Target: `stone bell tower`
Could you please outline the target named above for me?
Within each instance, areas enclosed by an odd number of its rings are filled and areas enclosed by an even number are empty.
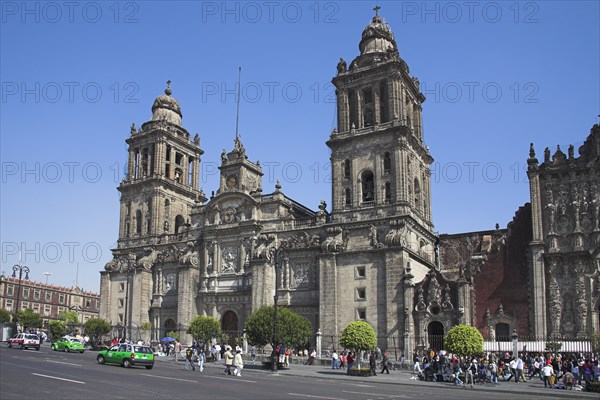
[[[202,197],[198,190],[200,157],[203,153],[198,135],[191,139],[187,130],[181,126],[182,112],[178,101],[171,96],[170,80],[164,94],[157,97],[153,103],[151,120],[144,123],[138,131],[133,123],[131,127],[131,136],[125,141],[129,146],[128,169],[127,175],[118,188],[121,193],[121,203],[119,243],[125,246],[132,240],[166,234],[178,234],[188,222],[187,218],[193,205]]]
[[[400,56],[395,38],[389,26],[378,13],[380,7],[375,7],[376,14],[364,30],[359,45],[360,55],[351,62],[349,68],[342,58],[338,64],[336,77],[332,81],[336,88],[338,128],[333,131],[327,144],[332,150],[331,158],[333,175],[333,212],[340,221],[360,220],[367,215],[374,216],[410,215],[428,230],[432,230],[431,216],[430,165],[433,161],[424,143],[421,113],[425,97],[420,91],[419,79],[410,75],[408,65]]]

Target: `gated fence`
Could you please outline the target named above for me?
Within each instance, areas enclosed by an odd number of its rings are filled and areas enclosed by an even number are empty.
[[[511,353],[515,351],[519,352],[542,353],[548,352],[575,353],[591,353],[593,350],[590,340],[579,338],[560,338],[554,339],[522,337],[518,337],[513,338],[500,338],[497,340],[483,340],[483,352],[494,352]],[[417,351],[421,353],[431,349],[438,351],[445,350],[444,339],[444,335],[426,335],[422,336],[408,335],[408,337],[397,335],[391,336],[378,336],[377,339],[378,346],[383,350],[387,350],[389,356],[398,360],[403,354],[406,359],[412,359],[412,354],[405,354],[405,343],[410,341],[411,351]],[[342,349],[339,343],[340,335],[324,334],[321,339],[322,353],[324,356],[335,348],[338,351]]]

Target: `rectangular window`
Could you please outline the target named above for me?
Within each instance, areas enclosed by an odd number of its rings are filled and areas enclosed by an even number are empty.
[[[65,295],[63,294],[59,294],[59,300],[58,300],[60,304],[64,304],[65,302]]]
[[[52,293],[48,291],[46,291],[45,296],[45,301],[47,302],[51,302],[52,300]]]
[[[123,323],[124,321],[124,315],[123,313],[119,313],[118,315],[118,319],[120,323]]]
[[[88,298],[88,299],[85,300],[85,306],[86,308],[90,308],[91,306],[92,300]]]
[[[26,299],[29,298],[30,291],[29,288],[23,288],[22,296]]]
[[[64,311],[65,309],[65,307],[60,307],[60,305],[57,309],[57,313],[60,314],[60,312]]]
[[[100,303],[100,301],[98,300],[96,300],[96,309],[99,309]]]
[[[125,284],[124,282],[120,282],[119,285],[119,292],[124,292],[125,290]]]
[[[359,266],[357,267],[356,268],[356,276],[355,274],[356,279],[362,279],[366,278],[366,267],[364,266]]]
[[[51,312],[51,306],[49,305],[45,305],[44,308],[44,316],[50,316]]]
[[[39,315],[40,311],[40,304],[36,303],[34,305],[33,303],[33,308],[34,312],[38,313]]]
[[[5,309],[8,311],[12,311],[13,309],[13,300],[7,300],[9,299],[5,300]]]
[[[366,289],[364,288],[357,288],[356,291],[356,300],[366,300]]]
[[[24,300],[21,304],[21,309],[27,309],[29,307],[29,303],[25,301]]]
[[[366,320],[366,310],[364,309],[357,309],[357,315],[356,313],[357,319],[362,320]]]
[[[34,290],[34,300],[40,300],[40,296],[41,294],[40,290]]]
[[[124,306],[124,299],[120,298],[118,300],[118,306],[119,308],[123,308]]]
[[[14,296],[14,286],[7,286],[7,295],[10,296]]]

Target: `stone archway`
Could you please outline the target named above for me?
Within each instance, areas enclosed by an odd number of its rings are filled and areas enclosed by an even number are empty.
[[[166,320],[163,325],[163,329],[164,329],[162,337],[158,339],[161,339],[166,336],[168,332],[175,331],[177,330],[177,326],[174,320],[169,318],[169,319]]]
[[[427,329],[428,340],[429,348],[433,349],[437,351],[443,349],[444,343],[443,344],[444,334],[444,327],[442,323],[438,321],[433,321],[428,324]]]

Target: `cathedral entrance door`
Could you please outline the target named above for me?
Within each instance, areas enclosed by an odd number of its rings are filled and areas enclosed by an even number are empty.
[[[177,330],[177,326],[174,320],[172,319],[167,319],[164,323],[164,331],[162,336],[160,337],[164,337],[168,335],[168,332],[172,332]]]
[[[443,349],[444,328],[442,323],[438,321],[434,321],[429,323],[427,329],[428,335],[428,339],[429,347],[438,351]]]
[[[222,318],[222,328],[223,332],[229,336],[229,344],[235,347],[235,338],[239,336],[239,332],[238,317],[233,311],[229,310],[229,311],[225,312]]]

